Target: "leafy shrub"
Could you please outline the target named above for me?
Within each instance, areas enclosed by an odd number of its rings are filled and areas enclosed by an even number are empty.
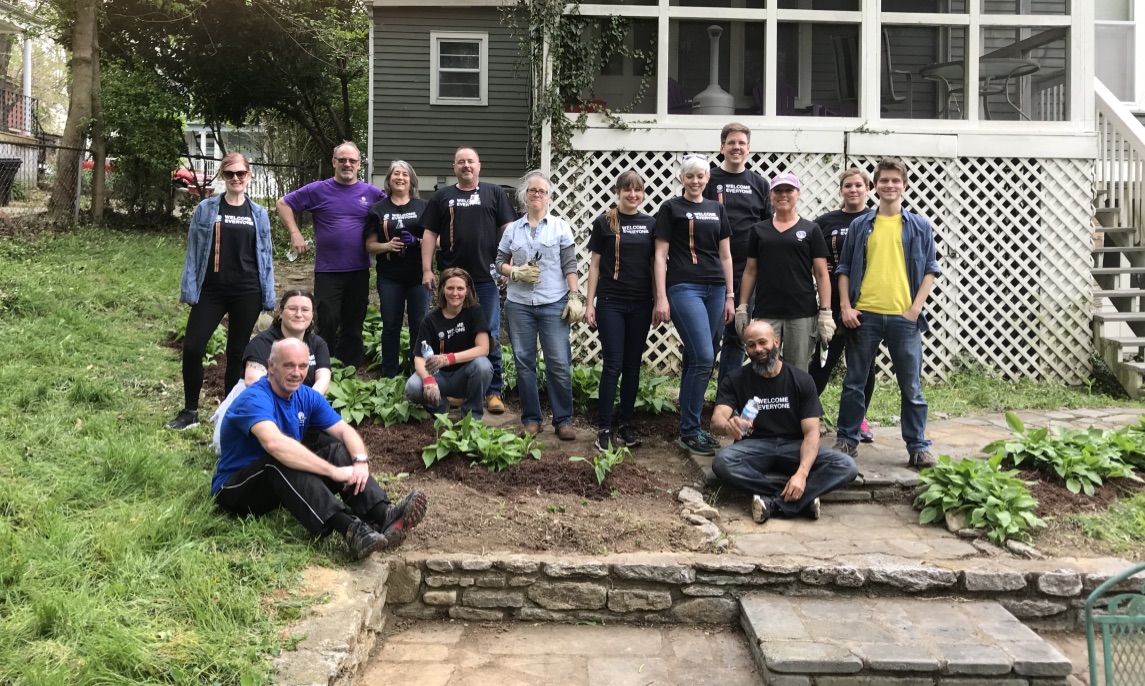
[[[423,448],[422,457],[426,468],[454,453],[474,458],[472,464],[484,466],[491,471],[498,472],[528,457],[540,460],[543,446],[533,435],[520,436],[514,433],[485,425],[480,419],[476,419],[470,414],[455,423],[444,414],[437,414],[434,426],[438,440]]]
[[[573,456],[569,458],[569,462],[585,462],[591,464],[594,470],[598,485],[602,485],[604,481],[612,470],[626,459],[632,457],[629,449],[624,446],[619,447],[613,446],[609,450],[603,451],[590,460],[580,456]]]
[[[353,424],[360,424],[365,418],[371,418],[387,427],[400,423],[429,418],[429,413],[418,403],[411,402],[404,397],[405,380],[399,377],[374,380],[362,380],[354,377],[354,367],[344,367],[332,376],[331,384],[327,392],[332,407],[339,412],[344,420]]]
[[[672,398],[672,392],[671,377],[644,373],[641,376],[635,404],[636,409],[658,414],[665,412],[678,413],[678,409]]]
[[[1121,451],[1122,460],[1140,470],[1145,470],[1145,417],[1141,417],[1136,425],[1131,425],[1111,434],[1110,440],[1116,444]]]
[[[999,544],[1010,538],[1022,536],[1030,529],[1044,526],[1044,522],[1034,515],[1037,504],[1023,481],[1016,477],[1017,470],[1003,471],[1000,466],[1004,456],[998,454],[987,460],[970,459],[955,461],[943,454],[935,467],[924,469],[919,476],[920,487],[914,505],[921,506],[920,523],[925,524],[941,520],[948,511],[966,513],[969,527],[986,530],[989,540]]]
[[[203,359],[203,364],[208,367],[216,364],[215,358],[226,351],[226,329],[220,324],[213,333],[208,341]],[[187,323],[185,319],[181,324],[172,331],[175,341],[181,341],[185,340]]]
[[[368,308],[363,328],[363,336],[364,350],[367,370],[380,366],[382,359],[382,335],[383,329],[380,311],[372,305]],[[400,329],[399,352],[399,368],[407,375],[412,373],[412,360],[407,358],[410,345],[410,333],[408,327],[404,326]]]
[[[517,386],[517,376],[514,357],[511,346],[507,345],[502,345],[502,371],[503,389],[506,391],[515,389]],[[546,388],[545,359],[538,348],[536,368],[537,366],[537,372],[538,390],[543,392]]]
[[[602,371],[602,366],[590,366],[576,365],[571,370],[572,387],[574,404],[583,411],[596,404],[599,399],[599,389]]]
[[[1098,429],[1069,430],[1058,427],[1027,430],[1019,418],[1011,412],[1006,412],[1007,424],[1014,433],[1014,437],[993,442],[983,448],[984,452],[1002,455],[1007,463],[1017,467],[1027,462],[1038,471],[1059,477],[1069,491],[1092,496],[1096,487],[1102,485],[1104,478],[1125,477],[1140,480],[1122,458],[1123,453],[1116,440],[1109,440],[1113,433]]]

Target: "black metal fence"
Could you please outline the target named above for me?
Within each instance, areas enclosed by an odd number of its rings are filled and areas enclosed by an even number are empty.
[[[81,199],[86,196],[90,197],[90,170],[85,184],[83,161],[90,158],[86,150],[59,146],[40,141],[28,141],[0,140],[0,217],[7,218],[50,212],[64,218],[68,216],[77,217],[81,207]]]

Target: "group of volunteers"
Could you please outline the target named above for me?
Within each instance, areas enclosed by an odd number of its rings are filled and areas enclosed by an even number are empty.
[[[855,166],[839,175],[840,208],[811,221],[798,215],[801,179],[790,169],[768,179],[747,168],[751,131],[735,122],[721,130],[718,167],[705,155],[684,155],[678,172],[683,193],[664,202],[653,217],[643,213],[646,181],[633,169],[615,178],[615,203],[590,226],[586,295],[580,295],[575,230],[549,209],[557,190],[542,171],[527,172],[516,188],[516,209],[502,186],[481,182],[478,151],[460,146],[453,157],[456,181],[421,199],[416,171],[406,161],[392,161],[381,190],[357,178],[362,155],[352,142],[334,149],[334,177],[306,185],[278,200],[277,209],[297,254],[310,246],[295,222],[297,213],[310,212],[314,221],[315,291],[291,290],[282,295],[272,327],[250,338],[258,313],[276,305],[268,212],[245,195],[251,166],[238,152],[226,156],[218,167],[227,190],[200,203],[191,221],[180,299],[191,306],[183,349],[184,409],[166,426],[177,430],[197,425],[205,345],[225,314],[229,317],[225,380],[229,396],[219,429],[219,460],[211,491],[221,509],[237,514],[259,514],[283,505],[314,535],[340,532],[358,558],[399,541],[425,516],[426,496],[416,489],[395,505],[369,474],[366,445],[322,397],[331,382],[330,357],[356,367],[363,362],[363,327],[368,299],[370,255],[374,255],[382,324],[381,373],[396,377],[404,351],[412,363],[404,394],[436,414],[458,404],[463,414],[502,413],[501,286],[505,286],[504,316],[516,371],[523,433],[539,434],[543,423],[537,374],[539,340],[554,431],[560,440],[574,440],[570,326],[583,321],[598,332],[602,361],[595,445],[600,449],[641,444],[633,415],[647,339],[652,325],[671,321],[682,343],[679,445],[693,454],[714,456],[713,470],[725,482],[750,493],[757,523],[774,515],[819,517],[819,496],[854,479],[858,443],[874,440],[865,418],[872,394],[878,345],[886,342],[902,395],[902,432],[911,468],[934,465],[925,434],[927,406],[920,389],[922,311],[938,269],[931,224],[901,207],[909,173],[897,157],[879,160],[873,178],[878,207],[867,208],[872,178]],[[842,356],[847,362],[833,450],[820,446],[820,394]],[[701,426],[701,411],[718,351],[718,391],[710,428],[734,440],[727,448]],[[410,350],[399,350],[402,323],[408,322]]]

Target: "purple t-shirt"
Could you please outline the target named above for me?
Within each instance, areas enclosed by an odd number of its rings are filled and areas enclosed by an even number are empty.
[[[364,247],[363,230],[368,212],[372,205],[387,196],[383,191],[370,184],[358,180],[352,185],[341,184],[331,178],[313,182],[286,195],[283,199],[295,213],[310,211],[313,217],[315,230],[315,272],[343,272],[369,269],[371,265],[369,256]]]

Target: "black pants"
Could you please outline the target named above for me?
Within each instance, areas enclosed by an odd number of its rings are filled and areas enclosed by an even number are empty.
[[[183,346],[182,369],[185,399],[184,406],[186,410],[197,410],[204,375],[203,359],[209,340],[225,315],[229,315],[227,333],[225,383],[224,395],[229,392],[243,375],[242,356],[261,311],[262,295],[258,292],[234,295],[204,289],[197,304],[192,306],[189,314]]]
[[[620,380],[620,407],[617,422],[621,427],[631,422],[634,414],[634,407],[638,392],[642,359],[652,321],[652,303],[650,299],[640,301],[598,297],[596,305],[597,332],[602,348],[603,367],[599,388],[598,417],[598,430],[612,427],[614,402],[616,397],[618,380]]]
[[[363,343],[363,327],[368,305],[370,269],[348,272],[315,272],[315,296],[317,303],[317,333],[330,347],[331,354],[347,366],[361,367],[364,358]]]
[[[835,319],[836,333],[828,345],[826,360],[820,365],[821,343],[817,344],[815,352],[809,366],[809,371],[816,385],[817,392],[821,395],[827,384],[837,363],[842,356],[847,345],[847,340],[857,329],[853,330],[846,328],[840,319]],[[873,395],[877,369],[876,360],[873,358],[864,389],[865,407],[869,408]]]
[[[381,486],[371,476],[362,491],[355,496],[342,490],[342,484],[309,472],[292,469],[267,456],[234,473],[224,484],[215,497],[216,503],[221,509],[236,515],[262,515],[280,506],[285,508],[315,537],[329,533],[328,520],[349,506],[354,515],[363,520],[367,519],[367,513],[379,503],[389,505],[390,501]],[[343,443],[324,434],[315,454],[336,466],[352,466],[352,460]],[[341,494],[341,502],[335,494]]]

